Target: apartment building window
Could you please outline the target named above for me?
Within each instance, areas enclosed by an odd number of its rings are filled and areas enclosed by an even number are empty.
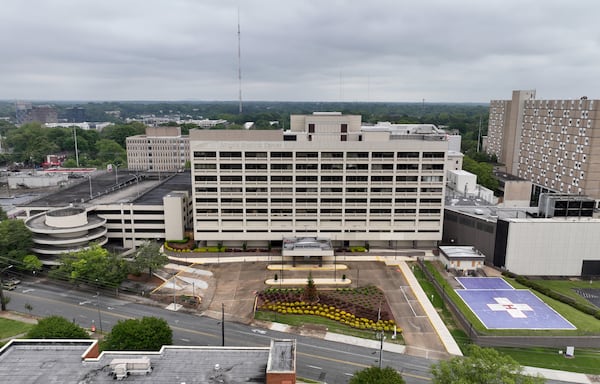
[[[392,193],[392,188],[371,188],[371,193]]]
[[[318,153],[316,152],[297,152],[296,154],[296,158],[300,159],[301,158],[318,158]]]
[[[342,193],[342,188],[336,188],[322,187],[321,189],[321,193]]]
[[[247,203],[256,204],[267,204],[267,202],[268,202],[266,198],[249,198],[245,200]]]
[[[343,164],[321,164],[321,169],[324,170],[342,170],[343,168]]]
[[[271,156],[269,156],[273,159],[292,158],[292,153],[290,152],[271,152]]]
[[[371,198],[370,201],[373,204],[391,204],[391,199],[377,198]]]
[[[291,176],[271,176],[271,181],[276,182],[289,182],[293,181],[293,177]]]
[[[423,158],[439,158],[443,159],[445,156],[444,157],[444,152],[423,152]]]
[[[289,198],[272,198],[271,201],[272,204],[291,204],[293,201],[293,199]]]
[[[313,123],[309,123],[308,126],[308,132],[310,133],[314,133],[315,131],[315,124]]]
[[[340,140],[340,141],[344,142],[347,141],[347,135],[341,135]]]
[[[291,188],[273,187],[271,189],[271,193],[293,193],[293,189]]]
[[[419,153],[417,152],[398,152],[397,155],[398,158],[417,158],[419,157]]]
[[[267,182],[267,176],[246,176],[246,181],[249,182]]]
[[[343,182],[343,177],[341,176],[321,176],[321,181],[324,182]]]
[[[348,124],[341,124],[341,128],[340,132],[343,133],[347,133],[348,131]]]
[[[268,193],[268,189],[263,187],[247,187],[246,189],[246,193]]]
[[[196,198],[196,202],[199,203],[217,203],[217,199],[215,198]],[[138,213],[139,215],[139,212]]]
[[[368,170],[368,164],[347,164],[346,167],[347,170]]]
[[[371,181],[374,182],[393,182],[393,176],[371,176]]]
[[[346,176],[346,181],[349,182],[368,182],[368,176]]]
[[[245,169],[250,170],[266,170],[267,168],[267,164],[254,164],[248,163],[250,164],[245,164]]]
[[[387,158],[390,159],[394,157],[394,153],[392,152],[373,152],[372,154],[372,158],[377,159]]]
[[[267,153],[265,152],[246,152],[245,155],[246,158],[265,158],[267,157]]]
[[[216,169],[216,164],[195,164],[194,167],[196,169]]]
[[[319,190],[315,187],[299,187],[297,188],[296,189],[296,193],[317,193],[318,191]]]
[[[198,193],[204,193],[217,192],[217,188],[215,187],[209,187],[201,188],[203,187],[198,187],[194,190]]]
[[[419,166],[418,164],[397,164],[397,170],[413,171],[417,171]]]
[[[225,187],[221,188],[221,190],[222,193],[240,193],[242,192],[242,188],[240,187]],[[209,189],[211,188],[207,188],[205,189]],[[216,189],[215,187],[215,191],[216,193]]]
[[[296,164],[296,169],[299,170],[317,170],[318,168],[318,164]]]
[[[240,198],[221,198],[221,203],[224,204],[240,204],[242,203],[242,199]]]
[[[201,176],[195,176],[195,181],[198,182],[216,182],[217,180],[216,174],[215,176],[209,176],[203,175]]]
[[[321,154],[321,158],[323,159],[327,159],[332,158],[341,159],[344,157],[343,152],[322,152]]]
[[[418,177],[416,176],[397,176],[396,179],[399,182],[416,182],[418,181]]]
[[[422,170],[443,170],[444,166],[444,164],[422,164]]]
[[[365,193],[367,192],[367,188],[348,188],[345,190],[349,193]]]
[[[242,176],[221,176],[220,179],[221,182],[241,182],[242,180]]]
[[[342,199],[332,198],[322,198],[321,201],[321,203],[334,204],[340,204],[342,203]]]
[[[240,170],[242,169],[242,165],[240,164],[220,164],[220,169],[223,170]]]
[[[393,170],[393,164],[372,164],[371,166],[372,170]]]
[[[273,163],[275,164],[271,164],[271,169],[276,170],[291,170],[293,169],[292,164],[281,164]]]
[[[241,158],[241,152],[220,152],[220,157],[223,158]]]
[[[299,182],[316,182],[318,181],[318,177],[316,176],[296,176],[296,181]]]
[[[367,152],[348,152],[347,154],[347,158],[350,159],[358,159],[356,158],[364,159],[368,159],[369,157],[369,153]]]
[[[197,158],[215,158],[216,156],[216,152],[209,152],[199,151],[195,151],[194,153],[194,157]]]

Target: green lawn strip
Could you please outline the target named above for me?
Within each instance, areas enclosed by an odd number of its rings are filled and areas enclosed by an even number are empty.
[[[547,287],[564,295],[572,298],[581,304],[589,306],[593,306],[590,302],[575,292],[573,288],[585,288],[600,289],[600,280],[592,281],[592,284],[590,284],[589,280],[562,280],[556,279],[548,280],[540,279],[534,281],[538,284]]]
[[[592,316],[584,313],[566,304],[548,297],[534,290],[529,289],[535,295],[577,327],[577,331],[561,331],[557,330],[543,331],[544,334],[557,335],[581,335],[600,334],[600,321]],[[513,279],[504,277],[504,279],[516,289],[528,289],[528,288],[520,284]]]
[[[496,347],[497,350],[510,356],[522,365],[558,370],[583,373],[595,375],[600,375],[600,351],[587,350],[583,349],[576,349],[574,358],[566,358],[562,355],[558,353],[558,349],[554,348],[506,348]]]
[[[336,333],[351,336],[367,339],[375,339],[375,331],[360,330],[355,328],[350,327],[330,319],[319,316],[311,315],[289,314],[284,314],[267,311],[257,311],[255,315],[255,319],[260,320],[281,323],[299,327],[305,324],[314,324],[326,326],[328,332]],[[401,344],[404,344],[401,334],[398,332],[395,340],[391,338],[393,332],[386,332],[386,342]]]
[[[0,339],[3,339],[26,333],[33,327],[33,324],[30,324],[14,320],[8,319],[0,318]]]

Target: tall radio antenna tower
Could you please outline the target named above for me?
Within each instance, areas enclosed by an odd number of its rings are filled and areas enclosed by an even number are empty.
[[[239,6],[238,8],[238,21],[237,26],[238,48],[238,70],[239,92],[239,114],[242,114],[242,88],[241,55],[241,42],[240,21],[240,17]]]

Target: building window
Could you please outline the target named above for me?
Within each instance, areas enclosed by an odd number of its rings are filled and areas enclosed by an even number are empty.
[[[310,123],[309,125],[308,123],[308,132],[310,133],[314,133],[315,131],[315,125],[314,123]]]
[[[348,124],[341,124],[341,132],[343,133],[347,133],[348,131]]]
[[[345,142],[346,140],[347,142],[347,135],[341,135],[340,140]]]

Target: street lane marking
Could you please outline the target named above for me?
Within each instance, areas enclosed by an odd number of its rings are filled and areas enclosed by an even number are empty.
[[[309,365],[307,365],[307,367],[319,370],[322,370],[322,368],[317,366]]]
[[[35,291],[35,289],[34,289],[28,288],[30,289],[26,289],[21,292],[23,293],[27,293]]]
[[[332,358],[323,356],[310,354],[301,352],[297,352],[297,355],[301,355],[309,357],[333,362],[343,364],[355,366],[361,368],[368,368],[373,365],[368,365],[360,363],[356,363],[337,359]],[[400,373],[404,376],[407,376],[424,380],[429,381],[433,380],[429,377],[409,373],[405,372]]]
[[[82,305],[89,304],[92,302],[88,300],[84,300],[86,301],[79,302],[80,307]]]

